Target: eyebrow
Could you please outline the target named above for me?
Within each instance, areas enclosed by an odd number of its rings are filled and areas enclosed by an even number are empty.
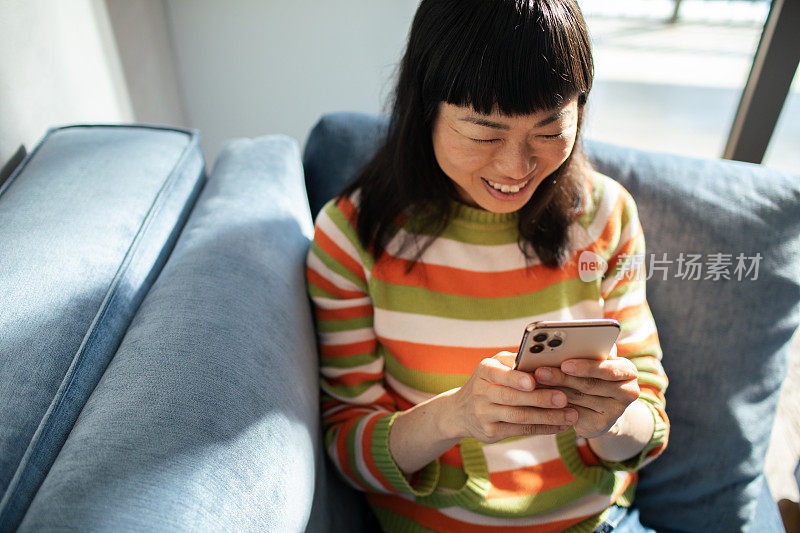
[[[509,130],[510,126],[502,123],[493,121],[479,117],[471,116],[467,116],[458,120],[468,122],[478,125],[503,130]],[[569,111],[569,109],[562,109],[562,110],[550,116],[535,124],[534,127],[538,128],[549,124],[555,121],[562,116],[566,115]]]

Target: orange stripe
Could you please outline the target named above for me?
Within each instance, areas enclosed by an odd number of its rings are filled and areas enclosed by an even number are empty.
[[[415,521],[422,526],[437,531],[457,531],[461,533],[485,533],[491,531],[500,531],[510,533],[551,533],[559,532],[587,518],[591,515],[539,525],[517,526],[485,526],[466,522],[448,517],[434,509],[415,503],[393,495],[375,494],[367,494],[368,500],[373,504]]]
[[[586,465],[591,466],[600,465],[601,461],[588,445],[584,444],[577,447],[578,453],[582,461]]]
[[[344,299],[353,298],[362,298],[367,295],[361,291],[355,291],[342,289],[336,286],[314,270],[307,266],[306,271],[308,281],[322,290],[338,298]]]
[[[439,457],[440,464],[463,469],[463,464],[460,451],[460,447],[457,445],[454,446]]]
[[[375,351],[377,344],[376,339],[346,344],[336,345],[320,344],[320,353],[323,358],[335,358],[346,357],[366,353],[371,353]]]
[[[634,342],[617,342],[618,355],[622,356],[643,351],[648,348],[658,345],[659,343],[657,332],[653,332],[645,340]]]
[[[351,373],[343,374],[335,378],[325,378],[332,386],[351,386],[360,384],[366,381],[375,382],[382,380],[382,373],[377,373],[355,372]]]
[[[347,409],[343,409],[325,417],[325,424],[331,425],[338,422],[342,422],[348,420],[348,419],[370,414],[375,411],[372,409],[366,409],[362,407],[356,407],[358,408]]]
[[[336,438],[337,459],[341,470],[346,477],[355,485],[360,487],[364,490],[368,489],[358,478],[349,463],[349,458],[347,444],[347,436],[359,420],[358,416],[353,418],[342,424],[339,428]]]
[[[378,337],[382,345],[404,366],[413,370],[452,375],[452,374],[471,375],[483,358],[491,357],[503,350],[514,352],[518,351],[518,346],[506,347],[481,347],[477,348],[434,345],[395,340]]]
[[[366,281],[364,270],[359,263],[348,254],[332,239],[321,229],[317,228],[315,235],[315,240],[320,247],[334,259],[361,280]]]
[[[535,465],[509,470],[490,473],[491,487],[487,495],[487,500],[502,498],[522,497],[536,494],[567,484],[576,479],[569,472],[561,459],[556,459]]]
[[[396,257],[387,258],[376,263],[373,276],[377,279],[390,284],[413,287],[422,287],[434,292],[478,298],[495,298],[524,295],[543,289],[557,282],[578,277],[577,256],[560,269],[552,269],[543,265],[535,265],[523,268],[498,272],[478,272],[443,265],[423,264],[423,268],[416,268],[409,272],[411,261]]]
[[[358,213],[354,205],[348,197],[343,197],[339,199],[336,205],[355,229],[357,222]]]
[[[630,238],[622,245],[618,245],[613,256],[609,259],[608,266],[609,271],[613,269],[622,257],[624,255],[629,256],[633,255],[633,251],[635,250],[637,242],[640,236],[638,231],[637,234]],[[644,264],[639,265],[644,267]]]
[[[357,306],[335,309],[323,309],[315,305],[315,315],[318,321],[339,320],[344,320],[369,316],[373,314],[373,305],[361,305]]]
[[[648,307],[646,301],[641,303],[632,305],[617,310],[609,311],[604,314],[604,318],[611,318],[620,321],[631,318],[637,317],[641,314],[646,313]]]
[[[382,485],[384,489],[391,492],[395,491],[388,479],[381,473],[376,464],[373,458],[371,444],[372,446],[374,428],[378,421],[381,420],[382,416],[377,416],[368,422],[362,436],[362,448],[364,457],[364,461],[368,469],[375,479]]]

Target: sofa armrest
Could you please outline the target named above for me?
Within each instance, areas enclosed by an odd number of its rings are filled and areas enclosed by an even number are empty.
[[[319,435],[316,350],[302,267],[312,231],[297,144],[287,137],[274,136],[251,140],[235,140],[226,146],[165,268],[144,301],[110,365],[86,405],[24,519],[20,531],[60,528],[79,530],[302,530],[307,522],[313,497]]]

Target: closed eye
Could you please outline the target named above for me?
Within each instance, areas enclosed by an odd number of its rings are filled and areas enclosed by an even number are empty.
[[[496,142],[502,140],[500,139],[484,139],[470,138],[470,140],[471,140],[478,143],[491,143]]]

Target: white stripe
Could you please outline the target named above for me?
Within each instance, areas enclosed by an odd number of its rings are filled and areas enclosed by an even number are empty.
[[[362,298],[346,299],[336,299],[321,297],[313,297],[312,299],[315,305],[321,309],[328,310],[335,310],[366,305],[372,305],[372,301],[368,295]]]
[[[601,302],[593,300],[584,300],[572,306],[545,313],[507,320],[485,321],[455,319],[392,311],[376,308],[374,316],[374,330],[379,338],[444,346],[499,347],[516,346],[520,342],[525,326],[532,321],[541,320],[561,320],[583,318],[603,318],[603,310]],[[495,354],[486,354],[490,357]]]
[[[393,389],[405,399],[415,405],[422,403],[435,396],[435,394],[426,393],[415,389],[406,385],[399,381],[390,374],[386,374],[385,378],[387,385]]]
[[[466,243],[443,237],[438,237],[424,253],[422,260],[427,264],[460,268],[467,265],[472,272],[501,272],[519,269],[541,264],[537,257],[527,262],[517,243],[512,243],[500,245],[479,245]],[[395,236],[387,247],[391,255],[412,261],[416,257],[417,248],[411,244],[403,250],[399,250],[402,239],[407,238],[409,234],[404,230],[400,230]]]
[[[320,332],[319,337],[320,343],[327,346],[340,345],[362,342],[372,340],[376,337],[373,328],[361,328],[359,329],[347,330],[335,332]]]
[[[507,442],[502,442],[482,446],[490,473],[532,466],[561,458],[555,437],[551,435],[542,436],[532,436]]]
[[[485,526],[518,526],[541,525],[558,521],[591,516],[602,511],[612,503],[612,496],[595,494],[577,500],[550,512],[531,517],[517,518],[496,518],[472,512],[460,507],[451,507],[439,509],[441,513],[451,518],[473,524]]]
[[[364,292],[364,288],[357,285],[351,281],[335,272],[322,262],[322,260],[315,254],[312,253],[308,255],[307,266],[313,270],[322,277],[340,289],[344,290],[353,291]]]
[[[641,304],[646,301],[646,289],[644,285],[642,285],[637,288],[633,289],[618,297],[604,300],[603,308],[607,312],[620,310],[624,308]]]
[[[619,185],[612,180],[605,178],[598,177],[597,179],[603,179],[606,185],[602,196],[599,203],[594,217],[584,234],[580,235],[576,234],[573,243],[574,249],[581,249],[585,248],[598,239],[602,234],[609,221],[611,214],[621,192]]]
[[[321,382],[321,387],[325,393],[336,399],[350,404],[361,405],[368,405],[377,401],[385,392],[384,387],[379,383],[374,384],[361,394],[355,397],[346,397],[335,394],[323,379]]]
[[[337,378],[343,375],[354,373],[374,373],[382,371],[384,362],[383,357],[380,357],[369,363],[362,365],[346,368],[322,366],[320,371],[323,376],[327,378]]]
[[[656,332],[655,324],[650,321],[648,321],[640,327],[632,331],[627,331],[620,335],[620,336],[616,343],[620,344],[644,341],[652,334]]]
[[[363,436],[366,425],[374,418],[379,416],[383,416],[384,413],[378,412],[372,415],[366,416],[360,421],[356,428],[355,439],[355,449],[354,453],[356,460],[356,466],[358,471],[365,480],[375,491],[383,493],[389,493],[378,480],[374,478],[366,464],[365,459],[365,452],[362,445]]]

